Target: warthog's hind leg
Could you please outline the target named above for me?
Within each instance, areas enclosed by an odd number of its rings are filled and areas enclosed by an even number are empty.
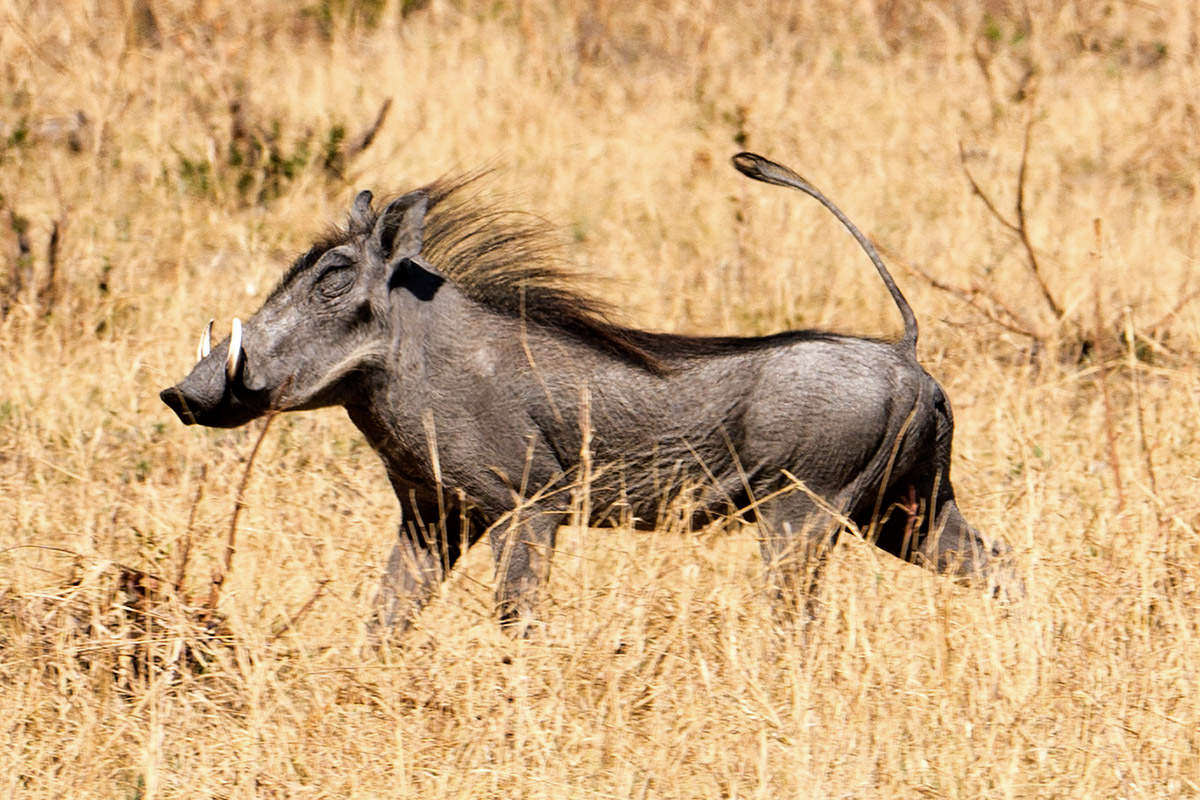
[[[1017,600],[1024,596],[1023,582],[1015,572],[1007,545],[998,541],[991,544],[964,518],[957,505],[950,477],[951,452],[954,426],[951,409],[941,389],[934,384],[931,400],[934,428],[932,437],[919,440],[914,451],[902,451],[900,460],[909,462],[908,470],[890,482],[882,497],[872,491],[859,498],[854,521],[876,546],[904,560],[963,582],[983,586],[1002,599]]]
[[[1006,600],[1017,600],[1024,596],[1024,585],[1013,568],[1010,549],[1001,541],[989,543],[961,514],[947,481],[939,488],[934,517],[930,519],[928,494],[923,499],[918,485],[902,483],[900,492],[892,498],[887,516],[878,526],[874,543],[879,547],[904,560],[965,583],[984,586],[994,595]]]

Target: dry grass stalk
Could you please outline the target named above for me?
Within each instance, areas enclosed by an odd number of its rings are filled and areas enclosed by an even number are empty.
[[[1104,318],[1101,311],[1099,278],[1103,259],[1102,221],[1097,217],[1094,221],[1095,249],[1093,253],[1095,264],[1093,296],[1094,302],[1094,317],[1096,349],[1095,358],[1097,365],[1096,373],[1103,400],[1104,416],[1104,428],[1108,446],[1109,465],[1112,472],[1116,499],[1115,513],[1119,513],[1125,509],[1125,498],[1121,474],[1120,461],[1117,446],[1117,434],[1108,379],[1108,339],[1101,334]]]
[[[189,510],[181,548],[174,586],[176,593],[179,594],[183,592],[192,550],[193,538],[197,509],[203,496],[207,473],[207,463],[200,467],[200,474]]]
[[[1138,340],[1130,310],[1125,308],[1125,336],[1127,344],[1127,354],[1134,399],[1133,407],[1137,430],[1139,449],[1142,457],[1151,495],[1157,503],[1158,495],[1158,484],[1150,445],[1146,433],[1139,360],[1136,350]],[[1163,522],[1160,516],[1159,522],[1161,527]]]

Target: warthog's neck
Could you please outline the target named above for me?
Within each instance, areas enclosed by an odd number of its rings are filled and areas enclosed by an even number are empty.
[[[348,416],[382,460],[389,478],[397,495],[401,497],[416,489],[423,494],[422,488],[434,485],[434,470],[431,461],[413,435],[417,428],[397,416],[405,412],[387,408],[378,392],[369,392],[362,401],[345,405]]]

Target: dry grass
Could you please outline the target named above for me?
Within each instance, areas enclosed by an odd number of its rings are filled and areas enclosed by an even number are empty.
[[[979,3],[798,0],[739,4],[558,2],[383,4],[352,0],[244,5],[221,0],[74,0],[61,4],[6,0],[0,14],[0,451],[0,791],[11,797],[1155,797],[1200,795],[1200,647],[1196,470],[1200,421],[1198,304],[1175,306],[1197,284],[1199,19],[1185,0],[1144,3]],[[743,143],[798,167],[886,247],[923,324],[922,356],[957,408],[956,481],[967,516],[1015,545],[1031,597],[1016,613],[852,542],[838,550],[825,589],[830,610],[805,642],[772,622],[751,533],[563,532],[540,641],[510,641],[491,619],[490,555],[477,549],[399,649],[364,650],[363,624],[395,524],[395,506],[376,458],[338,410],[279,417],[269,431],[247,486],[235,560],[213,619],[198,620],[257,428],[227,432],[182,428],[155,395],[185,372],[202,323],[251,311],[286,263],[325,223],[341,219],[356,188],[401,189],[454,169],[499,161],[498,188],[565,227],[573,253],[638,325],[695,332],[754,333],[807,325],[883,334],[898,327],[889,299],[853,242],[811,201],[742,180],[725,161]],[[1049,312],[1014,237],[973,196],[959,164],[959,139],[976,180],[1010,213],[1026,120],[1035,119],[1026,182],[1028,229],[1062,319]],[[902,268],[902,263],[1017,310],[1038,328],[1038,346]],[[394,103],[373,144],[357,155],[343,144],[370,125],[386,97]],[[170,588],[190,547],[182,598]]]

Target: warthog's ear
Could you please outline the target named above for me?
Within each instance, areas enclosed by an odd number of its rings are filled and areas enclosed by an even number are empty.
[[[421,250],[425,217],[428,205],[428,196],[424,190],[416,190],[393,200],[380,214],[374,229],[374,236],[384,260],[390,262],[395,258],[416,255]]]
[[[349,226],[352,233],[365,234],[370,231],[372,220],[372,210],[371,206],[373,195],[368,189],[358,192],[351,209],[349,219]]]
[[[438,270],[418,255],[413,256],[401,258],[393,262],[388,284],[389,293],[394,289],[403,288],[421,301],[430,301],[446,279]]]

